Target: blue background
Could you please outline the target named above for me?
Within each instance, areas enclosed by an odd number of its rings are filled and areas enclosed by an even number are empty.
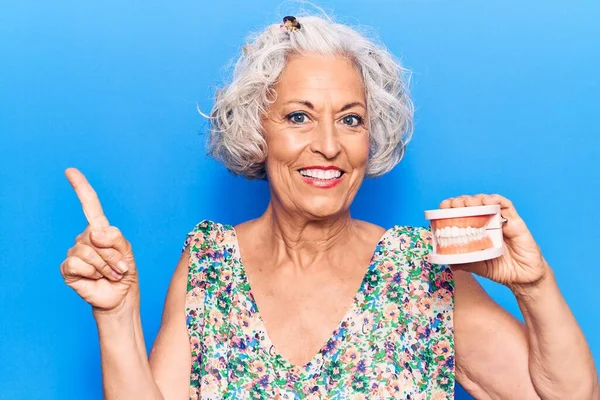
[[[229,75],[223,66],[237,54],[246,34],[298,9],[296,4],[277,1],[53,1],[4,1],[0,15],[0,177],[0,399],[101,399],[101,382],[97,336],[90,308],[62,283],[58,268],[75,237],[87,225],[77,200],[62,172],[71,165],[82,169],[96,189],[112,224],[120,227],[134,246],[140,271],[143,327],[149,346],[157,333],[165,293],[186,232],[204,218],[235,224],[260,214],[268,202],[266,184],[233,177],[205,155],[203,134],[208,126],[194,107],[210,110],[212,91]],[[425,1],[370,1],[323,1],[319,4],[341,16],[343,22],[372,26],[384,43],[414,71],[412,85],[416,111],[416,131],[405,159],[390,175],[365,182],[353,206],[354,215],[388,227],[394,224],[425,225],[424,209],[435,208],[444,198],[467,193],[499,192],[512,200],[534,234],[556,274],[564,294],[589,341],[597,363],[600,359],[597,245],[600,214],[598,99],[600,62],[600,3],[593,1]],[[484,281],[486,289],[507,309],[518,315],[516,303],[507,289]],[[458,388],[457,399],[471,398]]]

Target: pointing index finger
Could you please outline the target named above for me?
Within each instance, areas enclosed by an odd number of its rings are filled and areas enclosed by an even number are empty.
[[[66,176],[77,195],[81,203],[84,214],[90,226],[90,227],[103,229],[110,226],[109,222],[104,214],[100,202],[96,193],[83,174],[75,168],[68,168],[65,172]]]

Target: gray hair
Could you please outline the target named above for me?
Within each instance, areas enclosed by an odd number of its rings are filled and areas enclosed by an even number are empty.
[[[349,26],[316,16],[298,17],[301,29],[294,31],[281,28],[279,24],[270,25],[264,31],[250,35],[241,55],[235,64],[231,83],[216,92],[214,105],[210,114],[210,133],[208,146],[209,154],[222,163],[233,173],[252,179],[264,179],[267,145],[262,133],[261,118],[274,98],[273,88],[285,66],[290,55],[311,52],[328,55],[337,54],[348,57],[353,61],[363,78],[368,111],[369,159],[366,173],[368,177],[380,176],[390,171],[401,159],[405,152],[405,147],[412,136],[414,107],[408,92],[410,73],[389,51]]]

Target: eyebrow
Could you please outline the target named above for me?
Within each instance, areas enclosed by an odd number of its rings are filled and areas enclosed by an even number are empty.
[[[286,105],[292,103],[296,103],[301,104],[312,110],[316,109],[315,108],[313,104],[309,101],[303,100],[291,100],[283,104]],[[366,108],[362,102],[352,102],[343,106],[340,110],[340,112],[342,112],[357,106],[359,106],[365,109],[367,109]]]

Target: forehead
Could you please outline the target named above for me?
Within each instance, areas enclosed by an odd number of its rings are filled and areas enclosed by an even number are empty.
[[[334,100],[338,97],[340,101],[357,100],[364,100],[365,96],[362,76],[352,61],[346,57],[339,55],[304,54],[291,56],[277,83],[274,88],[277,93],[277,102],[290,97],[312,97],[314,101],[323,96]]]

